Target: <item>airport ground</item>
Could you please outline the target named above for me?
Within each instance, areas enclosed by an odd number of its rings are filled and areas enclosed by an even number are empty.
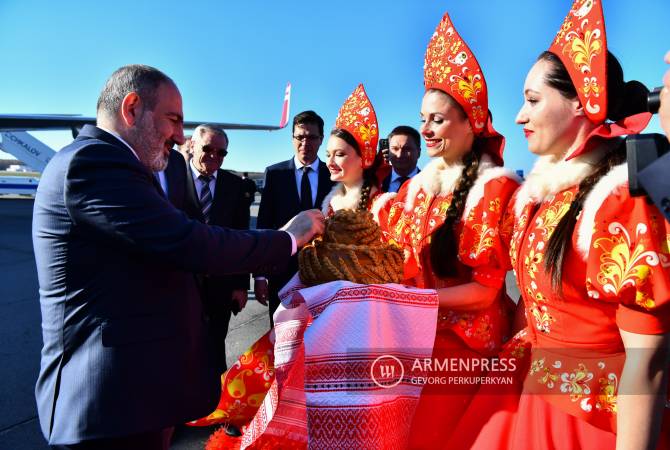
[[[0,199],[0,404],[0,450],[46,450],[48,447],[39,429],[34,396],[34,385],[39,369],[39,357],[42,341],[37,277],[31,241],[32,199]],[[242,312],[232,318],[226,343],[229,366],[252,343],[269,329],[268,309],[256,302],[250,290],[250,301]],[[176,430],[171,450],[189,450],[202,449],[212,429],[180,427]],[[518,298],[518,293],[512,277],[508,273],[508,290],[513,298]],[[258,204],[252,205],[252,226],[255,226]]]

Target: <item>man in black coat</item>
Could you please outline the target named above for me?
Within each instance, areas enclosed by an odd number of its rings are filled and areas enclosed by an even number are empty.
[[[185,172],[186,178],[185,212],[192,218],[204,223],[235,229],[249,229],[250,211],[241,178],[221,168],[225,157],[228,153],[229,140],[224,130],[215,126],[204,124],[195,129],[190,142],[192,157]],[[223,276],[214,276],[204,275],[199,277],[199,285],[205,314],[216,351],[217,366],[222,373],[226,368],[225,340],[231,315],[242,310],[246,304],[250,276],[249,272],[240,274]]]
[[[320,209],[324,198],[330,191],[333,185],[326,164],[318,159],[317,153],[324,136],[324,120],[313,111],[305,111],[296,115],[293,120],[293,131],[292,140],[295,154],[291,159],[266,167],[264,185],[257,220],[257,229],[277,229],[297,213],[314,208]],[[269,297],[269,309],[271,324],[273,314],[279,304],[278,292],[296,272],[298,267],[297,256],[293,256],[286,271],[265,278],[263,273],[256,273],[254,290],[257,300],[264,304]]]

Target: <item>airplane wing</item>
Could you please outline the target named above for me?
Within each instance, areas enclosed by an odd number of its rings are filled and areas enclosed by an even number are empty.
[[[0,133],[1,140],[0,149],[15,156],[19,160],[29,166],[33,169],[41,172],[46,166],[49,161],[56,153],[53,149],[28,133],[23,131],[4,131]]]
[[[0,131],[56,130],[61,129],[72,129],[74,133],[81,129],[84,125],[89,124],[94,125],[97,120],[93,117],[84,117],[76,115],[70,115],[64,114],[56,115],[44,114],[14,115],[0,114]],[[283,129],[288,122],[291,86],[288,82],[286,89],[283,103],[281,120],[279,126],[267,125],[245,124],[228,123],[205,121],[184,121],[184,128],[192,129],[203,123],[209,123],[224,129],[239,130],[265,130],[269,131]]]

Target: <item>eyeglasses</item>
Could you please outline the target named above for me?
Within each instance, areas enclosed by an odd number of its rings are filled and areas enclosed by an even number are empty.
[[[202,147],[202,151],[207,154],[213,153],[214,151],[216,155],[220,157],[224,157],[227,156],[228,152],[226,149],[218,149],[208,146],[210,145],[206,145]]]
[[[321,136],[317,135],[293,135],[293,138],[298,141],[302,142],[306,141],[311,142],[321,139]]]

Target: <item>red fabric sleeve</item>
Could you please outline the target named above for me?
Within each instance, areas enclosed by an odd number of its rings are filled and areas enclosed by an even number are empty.
[[[605,200],[596,213],[591,241],[588,252],[586,282],[591,298],[620,303],[617,313],[617,326],[626,331],[642,334],[659,334],[670,332],[670,252],[668,248],[670,241],[670,226],[653,204],[649,204],[644,197],[630,197],[627,184],[617,188]]]
[[[484,194],[477,204],[468,213],[464,221],[459,242],[459,258],[462,263],[473,268],[472,280],[486,286],[499,288],[503,286],[506,272],[512,268],[509,258],[509,237],[505,238],[503,231],[505,214],[510,208],[509,202],[518,185],[515,180],[505,177],[499,177],[487,182],[484,188]]]

